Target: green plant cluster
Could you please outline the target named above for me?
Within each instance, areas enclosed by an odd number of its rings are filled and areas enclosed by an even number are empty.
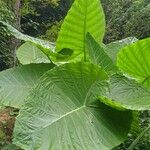
[[[78,150],[82,149],[89,150],[109,150],[124,142],[127,137],[138,131],[139,117],[136,113],[150,109],[150,64],[149,60],[150,54],[149,50],[150,46],[150,38],[139,40],[133,37],[129,37],[112,43],[106,44],[103,43],[106,25],[104,12],[101,4],[99,0],[84,0],[75,0],[67,14],[61,27],[58,38],[55,43],[46,41],[22,34],[6,22],[0,21],[10,31],[12,35],[26,42],[19,47],[17,53],[17,57],[22,65],[12,69],[0,72],[0,103],[5,106],[15,107],[20,109],[15,125],[13,143],[25,150],[35,150],[39,149],[48,150],[59,150],[63,149],[68,150]],[[132,150],[150,127],[148,126],[141,134],[137,135],[137,138],[128,149]]]

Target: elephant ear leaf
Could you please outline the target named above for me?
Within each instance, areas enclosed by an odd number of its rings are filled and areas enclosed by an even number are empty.
[[[46,72],[52,68],[53,68],[53,65],[51,64],[32,64],[28,65],[25,65],[10,69],[0,72],[0,104],[4,106],[9,106],[17,108],[20,108],[24,103],[25,98],[28,96],[30,90],[34,87],[41,76]]]
[[[51,42],[37,38],[32,37],[28,35],[22,33],[12,26],[7,23],[0,20],[0,23],[5,26],[6,26],[11,35],[13,35],[16,39],[23,40],[23,41],[30,42],[39,48],[43,53],[49,57],[50,60],[50,56],[56,55],[55,52],[55,44]]]
[[[138,41],[133,44],[129,45],[125,47],[119,52],[117,60],[117,64],[120,69],[123,73],[128,75],[134,78],[139,82],[143,84],[145,86],[150,89],[150,38],[146,38],[148,39],[140,40]]]
[[[31,42],[26,42],[20,46],[17,50],[17,57],[21,64],[25,64],[38,63],[50,63],[50,61],[46,55],[35,45]]]
[[[115,74],[109,78],[109,80],[107,84],[108,87],[106,88],[105,86],[105,91],[101,97],[100,95],[100,101],[112,107],[114,107],[118,109],[122,109],[139,110],[150,110],[150,91],[134,80],[128,79],[127,77],[117,74]]]
[[[79,55],[82,56],[79,58],[83,57],[83,53],[86,58],[86,36],[87,32],[91,33],[95,40],[99,42],[102,42],[105,30],[105,19],[102,7],[99,0],[75,0],[65,19],[60,31],[59,36],[56,43],[56,48],[58,52],[66,48],[72,50],[73,52],[71,59]]]
[[[113,61],[115,63],[116,63],[117,57],[117,55],[120,50],[121,49],[126,46],[135,42],[139,40],[138,39],[134,37],[130,37],[120,40],[112,42],[106,45],[106,51],[107,53]]]
[[[110,73],[111,72],[116,72],[117,70],[117,68],[114,63],[111,59],[107,54],[105,50],[105,46],[104,48],[103,44],[98,44],[95,40],[90,34],[91,33],[87,33],[87,49],[89,56],[90,61],[95,64],[100,65],[105,71]]]
[[[97,66],[87,63],[72,63],[70,64],[66,64],[55,68],[45,74],[41,79],[39,83],[31,93],[27,102],[17,118],[14,133],[14,138],[13,142],[17,145],[24,149],[29,149],[52,150],[50,149],[59,150],[63,149],[66,150],[80,150],[78,149],[87,150],[98,150],[100,149],[105,150],[109,150],[123,142],[127,135],[129,131],[132,120],[132,112],[127,110],[123,111],[119,111],[105,105],[101,103],[97,98],[97,94],[101,92],[102,90],[100,85],[107,77],[105,72]]]

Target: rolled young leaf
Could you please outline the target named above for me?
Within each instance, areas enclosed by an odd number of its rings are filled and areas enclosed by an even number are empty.
[[[73,51],[73,54],[71,58],[70,59],[75,57],[77,56],[86,59],[86,36],[87,32],[90,32],[95,39],[99,42],[102,42],[105,31],[105,19],[102,7],[99,0],[75,0],[65,19],[64,18],[64,23],[63,23],[60,31],[59,36],[56,43],[56,50],[59,52],[66,48],[67,49],[69,49]]]
[[[118,56],[117,60],[117,64],[121,71],[125,74],[134,78],[139,82],[143,84],[145,86],[149,88],[150,88],[150,38],[148,38],[146,39],[140,40],[135,43],[123,48],[119,53]]]
[[[31,64],[29,65],[21,66],[14,68],[10,69],[0,72],[0,104],[4,106],[9,106],[17,108],[20,108],[24,103],[25,98],[28,96],[29,92],[36,84],[39,79],[44,73],[54,67],[53,66],[52,64]]]
[[[97,98],[97,94],[101,92],[102,90],[100,85],[107,77],[104,71],[97,66],[87,63],[74,63],[70,64],[66,64],[62,66],[56,67],[50,71],[47,72],[41,79],[39,83],[36,87],[31,93],[27,102],[17,118],[14,133],[14,137],[13,142],[17,145],[26,150],[32,149],[47,150],[62,150],[60,149],[69,150],[101,150],[109,150],[123,142],[127,135],[129,131],[132,120],[132,113],[129,111],[119,111],[105,105],[101,103]]]

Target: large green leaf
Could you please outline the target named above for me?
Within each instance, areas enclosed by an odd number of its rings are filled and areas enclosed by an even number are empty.
[[[21,64],[25,64],[38,63],[50,63],[50,61],[46,55],[37,47],[32,43],[31,42],[27,42],[23,44],[18,48],[17,53],[17,57],[19,60]]]
[[[31,93],[27,102],[17,118],[14,133],[14,143],[26,150],[32,149],[33,150],[101,150],[109,150],[115,146],[123,142],[129,130],[131,123],[132,117],[132,113],[129,111],[119,111],[105,105],[101,103],[97,98],[97,94],[102,92],[102,90],[100,85],[103,80],[107,78],[106,74],[98,67],[94,65],[86,63],[77,63],[75,64],[66,64],[62,66],[56,67],[50,71],[45,74],[40,81],[37,87]]]
[[[133,80],[127,78],[121,75],[113,75],[109,80],[107,84],[104,85],[105,89],[104,95],[100,97],[101,102],[102,102],[110,106],[120,109],[124,109],[139,110],[150,110],[150,91],[144,88],[144,87]]]
[[[129,37],[118,41],[112,42],[106,45],[106,51],[107,53],[113,61],[114,62],[116,63],[117,55],[120,49],[124,47],[137,41],[138,39],[134,37]]]
[[[97,43],[93,37],[88,33],[87,36],[87,47],[89,55],[89,58],[92,63],[99,65],[106,71],[109,72],[115,72],[117,71],[117,67],[116,67],[111,59],[107,54],[105,51],[105,49],[101,43],[101,45]]]
[[[123,73],[127,74],[146,86],[146,87],[150,88],[150,38],[146,38],[148,39],[141,40],[122,49],[118,55],[117,63],[119,68],[120,68]]]
[[[55,49],[54,51],[55,47],[55,44],[51,42],[49,42],[45,40],[40,39],[29,36],[20,32],[16,29],[7,23],[2,21],[0,21],[0,24],[1,22],[4,26],[8,27],[7,28],[14,37],[16,38],[27,42],[28,40],[28,42],[32,42],[34,44],[40,49],[49,57],[51,56],[49,55],[55,55]]]
[[[41,76],[47,71],[51,69],[54,66],[50,64],[29,64],[31,65],[27,65],[18,67],[4,71],[0,72],[0,101],[1,105],[14,107],[19,108],[23,105],[24,101],[24,100],[29,93],[29,92],[36,84],[40,77]]]
[[[99,42],[102,42],[105,30],[105,19],[102,7],[99,0],[75,0],[65,19],[60,31],[59,36],[56,43],[56,50],[60,52],[62,50],[66,48],[72,50],[73,52],[72,58],[73,57],[74,57],[81,54],[82,58],[84,53],[85,56],[86,50],[86,34],[87,32],[91,33],[94,38]]]

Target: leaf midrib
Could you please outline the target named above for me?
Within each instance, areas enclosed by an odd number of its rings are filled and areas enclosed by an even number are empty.
[[[75,112],[81,110],[85,108],[89,108],[87,107],[95,109],[99,109],[99,107],[97,107],[93,105],[94,106],[90,105],[88,106],[84,105],[71,111],[67,113],[66,113],[51,123],[47,125],[42,128],[38,129],[40,130],[35,130],[35,131],[31,133],[38,132],[39,132],[44,129],[53,124],[57,122],[63,118],[70,115]],[[22,139],[17,141],[18,144],[21,140],[22,141],[27,138],[31,136],[29,134],[28,136]]]
[[[41,130],[45,129],[43,128],[47,128],[47,127],[52,125],[53,124],[57,122],[63,118],[73,113],[82,109],[90,107],[91,108],[98,109],[100,108],[93,105],[88,105],[90,106],[86,105],[87,99],[88,94],[89,96],[89,92],[93,86],[97,81],[96,79],[91,85],[86,95],[84,102],[81,107],[79,107],[68,112],[64,114],[63,115],[52,122],[51,123],[44,126],[38,130],[33,130],[35,131],[31,133],[42,131]],[[61,90],[58,86],[57,87]]]
[[[87,104],[87,100],[89,93],[91,90],[93,86],[97,81],[96,79],[91,85],[86,94],[83,105],[82,106],[72,110],[64,114],[60,117],[55,120],[49,124],[45,126],[41,129],[39,130],[35,130],[38,131],[39,131],[43,129],[48,127],[49,126],[50,126],[63,118],[75,112],[85,108],[88,107],[95,108],[99,108],[94,106],[90,105],[92,106],[88,105],[90,106],[86,105]],[[58,86],[57,87],[61,90]],[[66,96],[68,97],[67,94]]]
[[[77,105],[77,108],[72,110],[68,112],[67,112],[60,117],[56,119],[49,124],[48,122],[48,124],[44,126],[39,129],[33,131],[32,134],[34,134],[36,132],[41,132],[39,131],[43,130],[48,127],[52,125],[53,124],[54,124],[59,121],[65,117],[67,117],[67,116],[72,114],[73,113],[86,108],[98,109],[101,108],[93,105],[87,105],[87,100],[89,93],[94,85],[98,80],[99,79],[95,79],[95,81],[93,81],[93,82],[89,88],[84,99],[84,103],[79,107]],[[53,81],[53,85],[54,83],[60,91],[62,89],[60,87],[56,85],[54,81],[51,80],[52,83]],[[28,137],[25,137],[25,138],[19,141],[16,142],[18,142],[22,141],[26,138]],[[67,96],[69,98],[66,94],[65,96]],[[28,138],[30,136],[29,134]]]
[[[75,112],[85,108],[87,107],[84,105],[80,107],[66,113],[52,122],[48,125],[47,125],[42,128],[48,128],[46,127],[50,126],[63,118],[64,118],[74,113]]]

